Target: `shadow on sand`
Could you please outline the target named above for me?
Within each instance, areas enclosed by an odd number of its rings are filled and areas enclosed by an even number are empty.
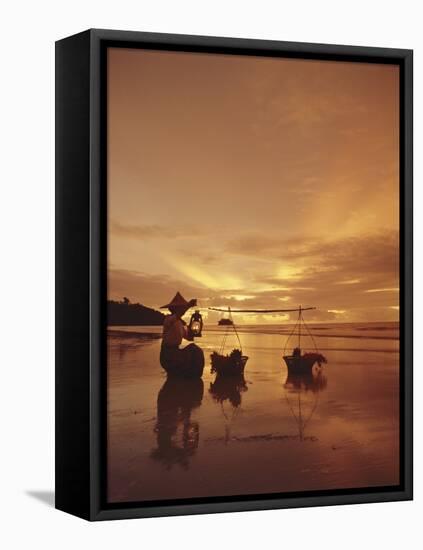
[[[27,493],[25,494],[29,496],[50,507],[54,507],[55,505],[55,492],[53,491],[41,491],[29,490],[25,492]]]

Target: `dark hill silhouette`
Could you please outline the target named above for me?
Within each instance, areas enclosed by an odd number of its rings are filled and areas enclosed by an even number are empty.
[[[122,302],[114,301],[108,301],[108,326],[125,325],[153,325],[162,326],[165,315],[163,313],[147,307],[138,303],[131,303],[128,298],[123,298]]]

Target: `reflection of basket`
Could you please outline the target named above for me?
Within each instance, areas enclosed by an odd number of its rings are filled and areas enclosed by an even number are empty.
[[[327,363],[326,357],[318,352],[305,353],[301,355],[301,350],[298,348],[296,348],[291,356],[285,356],[283,357],[287,365],[289,371],[299,372],[303,372],[310,371],[316,362],[320,367],[323,363]]]
[[[215,372],[220,375],[231,376],[239,375],[243,373],[248,357],[243,355],[240,349],[235,349],[228,355],[224,355],[214,352],[211,355],[211,372],[214,373]]]

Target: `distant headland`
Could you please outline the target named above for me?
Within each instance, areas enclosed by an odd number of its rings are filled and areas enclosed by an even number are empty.
[[[108,325],[111,326],[138,325],[162,326],[165,315],[162,313],[138,303],[131,303],[128,298],[124,297],[122,301],[108,301]]]

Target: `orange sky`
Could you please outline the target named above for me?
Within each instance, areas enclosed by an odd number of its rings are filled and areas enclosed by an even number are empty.
[[[109,50],[108,112],[109,298],[120,299],[124,296],[155,308],[169,300],[178,289],[187,298],[197,297],[202,306],[228,306],[242,308],[317,306],[316,312],[306,316],[311,321],[397,321],[399,300],[399,199],[399,69],[391,65],[261,58],[113,48]],[[240,322],[280,322],[288,316],[240,316]],[[220,314],[210,314],[213,321]]]

